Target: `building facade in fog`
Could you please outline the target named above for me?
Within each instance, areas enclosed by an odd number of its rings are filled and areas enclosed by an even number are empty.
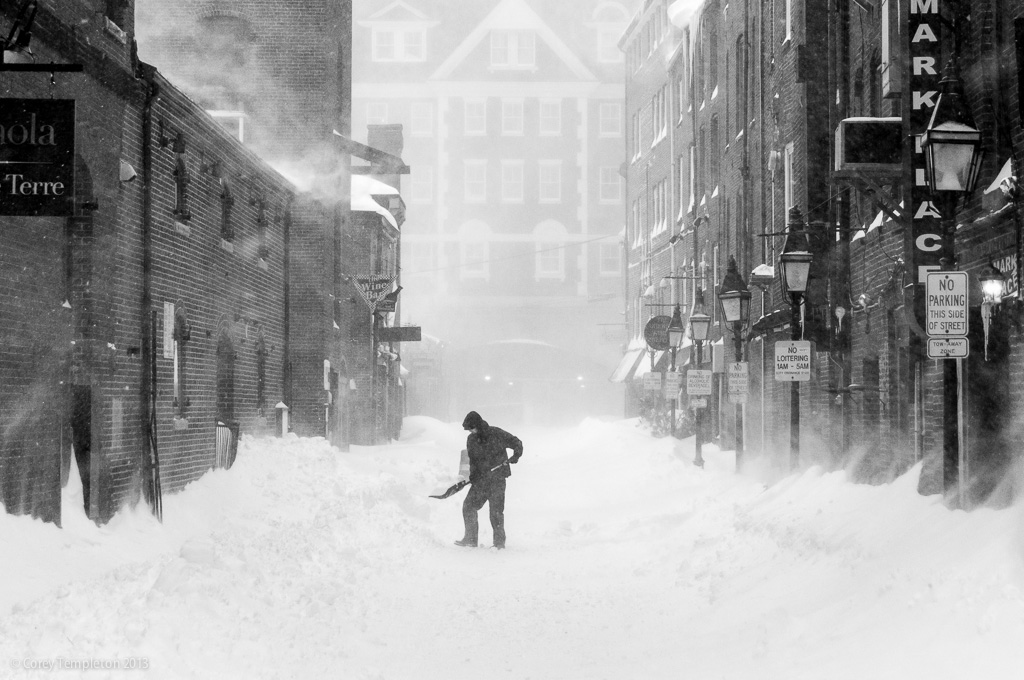
[[[627,348],[614,377],[627,383],[627,410],[653,419],[669,402],[642,389],[641,376],[650,368],[641,334],[647,319],[680,306],[685,323],[698,287],[713,319],[711,365],[717,373],[709,408],[710,436],[732,446],[735,408],[721,389],[724,363],[734,360],[732,333],[721,322],[717,293],[730,257],[752,289],[751,319],[741,336],[750,374],[743,414],[746,449],[783,474],[790,470],[790,384],[774,379],[774,346],[791,335],[792,312],[779,280],[779,257],[786,235],[805,231],[814,257],[802,318],[804,339],[812,341],[811,379],[800,387],[800,465],[844,466],[861,481],[885,481],[923,461],[921,491],[955,493],[968,505],[996,493],[1013,459],[1022,401],[1014,379],[1021,361],[1016,332],[1021,231],[1013,160],[1022,140],[1018,101],[1021,11],[990,3],[896,2],[669,2],[649,0],[638,9],[620,44],[626,57],[627,183]],[[983,160],[977,187],[940,213],[941,196],[928,196],[921,152],[911,141],[924,132],[941,88],[942,65],[952,60],[959,67],[968,107],[982,136]],[[943,360],[928,359],[923,321],[922,247],[937,243],[948,258],[944,266],[968,272],[970,307],[969,357],[961,362],[960,393],[944,391]],[[868,136],[854,150],[874,154],[889,147],[887,163],[864,171],[848,164],[836,133],[864,123],[896,130],[893,142]],[[988,264],[1003,273],[1007,291],[1001,304],[983,298],[979,276]],[[922,219],[956,225],[949,236],[916,238]],[[680,365],[693,360],[685,350]]]
[[[333,444],[370,443],[397,436],[394,414],[401,414],[400,366],[380,361],[397,353],[364,328],[391,325],[393,314],[378,313],[356,291],[360,275],[396,275],[402,207],[397,178],[370,188],[351,181],[348,149],[332,146],[334,128],[348,133],[335,99],[348,100],[344,77],[322,91],[316,115],[301,119],[299,140],[279,147],[275,165],[290,152],[301,162],[313,134],[321,135],[317,145],[333,149],[316,193],[303,192],[245,140],[245,131],[201,102],[203,90],[185,92],[135,51],[133,4],[82,0],[26,11],[30,2],[2,9],[0,24],[4,35],[31,35],[31,41],[8,46],[3,61],[28,68],[34,61],[79,66],[79,72],[0,70],[4,130],[32,130],[55,110],[74,112],[51,134],[70,156],[60,169],[74,172],[73,189],[54,202],[27,206],[8,180],[0,210],[0,279],[3,283],[4,340],[0,356],[3,427],[0,436],[0,501],[6,511],[61,522],[61,488],[74,473],[82,478],[86,515],[100,523],[143,497],[158,509],[161,493],[177,491],[212,469],[233,465],[239,434],[266,435],[290,431],[327,437]],[[282,27],[272,22],[239,23],[241,3],[231,3],[231,35],[252,37],[254,25]],[[194,22],[221,16],[208,4],[191,15]],[[361,157],[399,159],[360,144]],[[152,53],[173,64],[176,47]],[[330,44],[347,45],[332,25]],[[249,132],[259,127],[259,118],[245,115]],[[273,136],[275,120],[265,121],[264,138]],[[275,140],[288,141],[289,122]],[[338,73],[349,59],[335,58]]]
[[[417,380],[438,386],[437,396],[451,395],[447,404],[434,404],[430,414],[451,419],[474,407],[500,421],[550,422],[591,413],[621,415],[621,397],[608,379],[622,349],[622,146],[624,130],[622,106],[622,56],[615,45],[629,18],[626,5],[612,0],[550,3],[527,0],[417,1],[362,0],[355,3],[353,50],[353,120],[356,131],[366,124],[401,123],[406,131],[405,159],[413,169],[405,195],[409,208],[402,243],[402,316],[443,342],[445,359],[416,347],[418,368],[409,375],[410,390],[418,394]]]

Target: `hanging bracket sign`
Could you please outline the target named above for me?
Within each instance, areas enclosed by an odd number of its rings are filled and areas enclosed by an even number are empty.
[[[44,99],[1,99],[0,104],[0,215],[13,216],[73,216],[74,207],[75,101]]]
[[[378,303],[390,292],[394,280],[394,276],[378,275],[374,275],[363,277],[356,277],[355,282],[356,287],[361,297],[372,310],[376,311]]]

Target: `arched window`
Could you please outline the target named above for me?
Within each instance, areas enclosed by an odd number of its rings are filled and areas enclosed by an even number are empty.
[[[629,14],[623,6],[616,2],[600,2],[593,12],[590,20],[595,32],[597,60],[602,63],[621,63],[624,59],[624,53],[618,49],[618,41],[629,21]]]

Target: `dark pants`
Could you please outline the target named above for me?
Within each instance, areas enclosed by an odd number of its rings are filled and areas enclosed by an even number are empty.
[[[504,510],[506,483],[504,478],[489,480],[485,483],[476,483],[471,486],[463,504],[463,513],[465,528],[465,534],[462,541],[476,543],[478,539],[478,512],[486,502],[489,506],[489,515],[493,533],[493,542],[495,546],[504,547],[506,538],[504,528]]]

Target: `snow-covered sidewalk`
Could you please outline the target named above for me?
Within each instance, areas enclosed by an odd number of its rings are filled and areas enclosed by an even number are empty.
[[[847,483],[843,474],[812,470],[769,487],[732,472],[732,453],[706,449],[707,468],[691,466],[693,442],[650,438],[632,422],[585,422],[573,430],[519,431],[526,451],[509,482],[506,510],[508,550],[460,549],[462,493],[445,501],[426,498],[452,481],[466,434],[456,425],[410,417],[398,444],[339,453],[320,439],[244,439],[234,469],[211,473],[179,494],[165,497],[163,526],[138,507],[99,529],[73,510],[66,512],[64,530],[21,517],[0,516],[0,677],[457,679],[608,680],[634,679],[1016,678],[1024,667],[1024,516],[1020,507],[962,513],[915,494],[916,470],[890,485],[871,487]],[[115,661],[138,670],[80,670],[75,664],[107,665]],[[481,514],[482,543],[491,543],[485,509]]]

